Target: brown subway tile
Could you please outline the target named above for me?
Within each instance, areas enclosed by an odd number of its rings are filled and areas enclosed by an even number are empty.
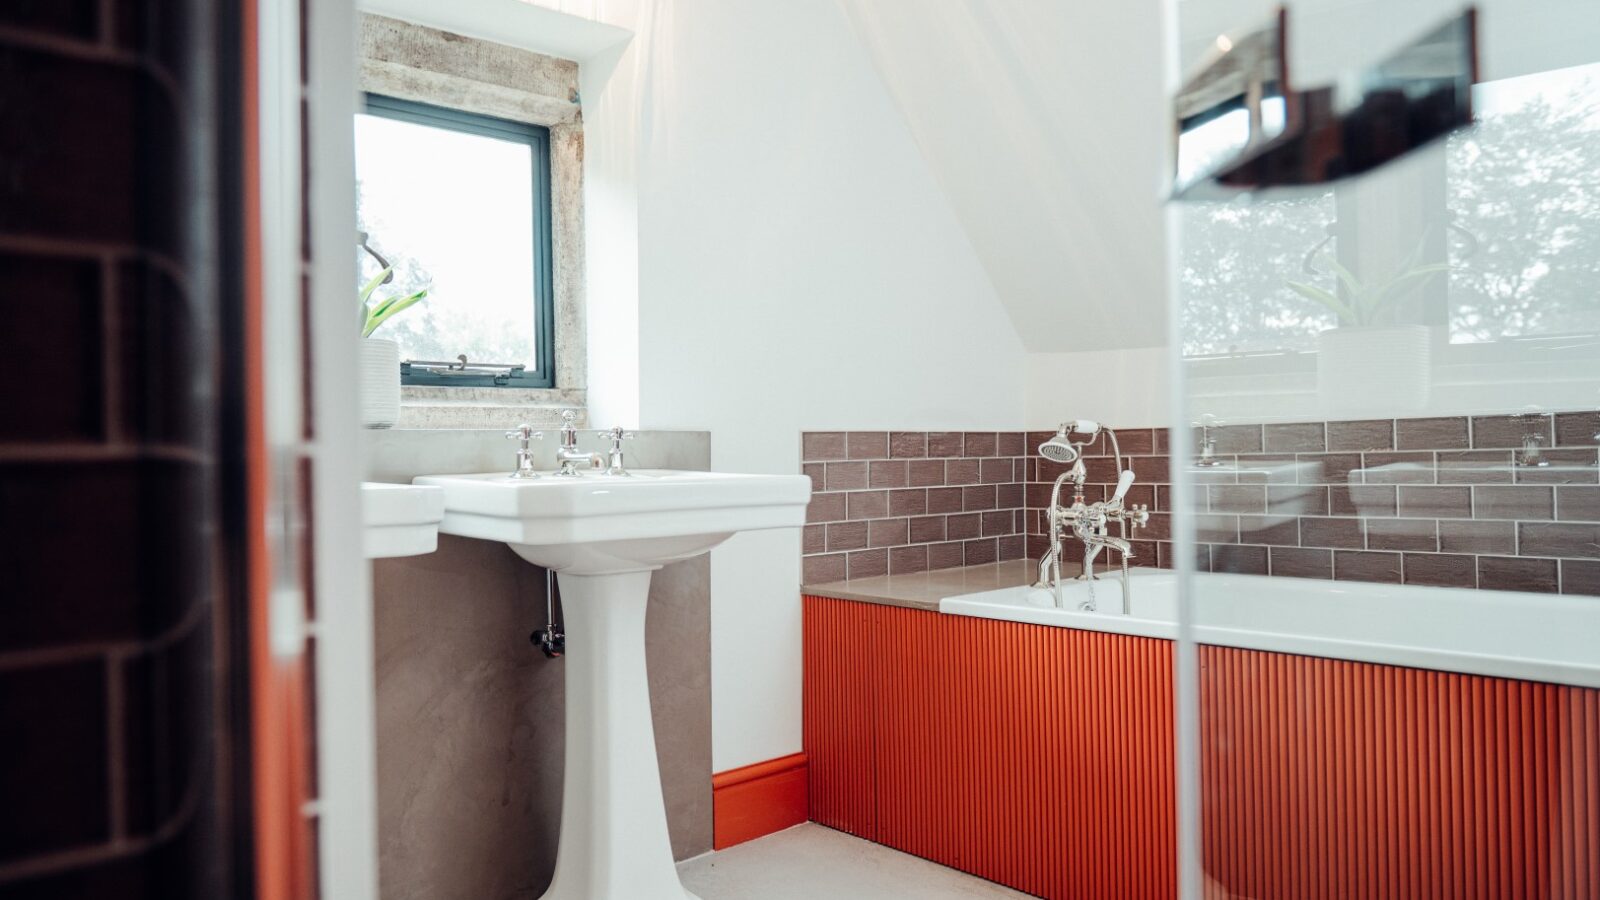
[[[1211,548],[1210,559],[1210,567],[1212,572],[1260,575],[1266,575],[1268,571],[1268,548],[1263,546],[1216,545]]]
[[[1049,541],[1040,533],[1031,533],[1026,536],[1026,554],[1029,559],[1039,559],[1048,551]]]
[[[1301,545],[1307,547],[1344,548],[1361,548],[1365,546],[1363,520],[1354,518],[1330,518],[1306,517],[1300,521]]]
[[[967,513],[949,516],[946,521],[946,535],[948,540],[965,540],[981,536],[981,513]]]
[[[1472,448],[1519,448],[1523,445],[1524,435],[1529,429],[1518,421],[1518,417],[1505,415],[1472,417]],[[1540,416],[1530,431],[1544,436],[1544,447],[1552,444],[1553,432],[1550,416]]]
[[[103,661],[96,659],[0,670],[0,713],[10,734],[4,754],[6,765],[0,768],[0,794],[5,797],[5,815],[0,818],[0,860],[8,861],[100,843],[111,837],[107,800],[111,787],[108,777],[107,676]]]
[[[1574,485],[1565,485],[1555,488],[1556,504],[1556,519],[1563,521],[1575,521],[1600,522],[1600,486]]]
[[[1149,516],[1148,525],[1141,532],[1141,537],[1152,540],[1172,540],[1171,524],[1172,516],[1166,513],[1153,513]]]
[[[1239,539],[1239,517],[1224,515],[1196,515],[1193,520],[1195,524],[1195,536],[1197,541],[1211,543],[1237,543]],[[1157,538],[1157,535],[1149,534],[1148,538]]]
[[[833,523],[827,526],[826,549],[832,552],[862,549],[868,547],[868,521]]]
[[[996,505],[1001,508],[1013,508],[1023,506],[1023,485],[1019,483],[1009,483],[996,486]]]
[[[840,520],[846,518],[846,493],[817,493],[812,495],[807,512],[807,522],[813,523]]]
[[[984,538],[964,542],[964,559],[966,565],[979,565],[991,563],[998,561],[998,544],[996,539],[992,538]]]
[[[1600,442],[1600,411],[1584,411],[1579,412],[1556,414],[1554,426],[1556,445],[1560,447],[1576,446],[1581,447],[1592,446]]]
[[[1012,480],[1019,482],[1024,482],[1030,480],[1033,469],[1033,465],[1032,460],[1025,458],[1017,458],[1013,460],[1013,476]]]
[[[1366,484],[1430,484],[1436,481],[1433,454],[1422,452],[1397,452],[1393,453],[1365,453],[1361,475]]]
[[[826,548],[826,526],[819,524],[805,525],[803,529],[802,554],[813,554],[823,552]]]
[[[1473,556],[1423,553],[1404,553],[1403,558],[1404,580],[1406,584],[1464,588],[1477,588],[1476,560]]]
[[[889,437],[889,454],[891,458],[919,458],[927,456],[928,442],[928,436],[926,432],[890,432]]]
[[[1475,554],[1514,554],[1516,549],[1515,523],[1507,521],[1469,521],[1445,520],[1438,523],[1440,550],[1446,553]]]
[[[905,518],[893,518],[874,520],[869,523],[868,546],[873,547],[883,547],[903,545],[909,543],[909,520]]]
[[[908,462],[908,484],[912,486],[940,486],[945,484],[945,461],[941,459],[917,459]]]
[[[946,487],[928,489],[927,508],[928,513],[953,513],[962,511],[963,497],[963,490],[959,487]]]
[[[998,484],[1012,481],[1015,475],[1012,459],[990,458],[981,461],[980,470],[980,482],[987,484]]]
[[[1344,550],[1334,551],[1334,579],[1339,580],[1397,584],[1401,582],[1402,568],[1402,556],[1398,553]]]
[[[872,549],[853,552],[848,554],[847,563],[847,571],[849,579],[855,579],[882,576],[888,573],[888,551],[884,549]]]
[[[1479,589],[1550,593],[1559,591],[1559,573],[1557,561],[1553,559],[1510,557],[1478,556],[1478,585]]]
[[[928,456],[933,457],[958,457],[963,455],[963,435],[959,432],[936,432],[928,434]]]
[[[903,461],[875,461],[870,464],[869,475],[869,483],[872,488],[898,488],[907,486],[907,463]]]
[[[863,459],[870,460],[888,458],[888,432],[847,432],[847,456],[851,459]]]
[[[1361,516],[1368,517],[1397,515],[1397,488],[1393,486],[1377,485],[1349,485],[1345,486],[1330,486],[1329,491],[1329,513],[1335,516]]]
[[[1589,560],[1561,560],[1560,565],[1560,584],[1562,592],[1566,594],[1577,594],[1593,596],[1600,596],[1600,562]]]
[[[1170,429],[1158,428],[1152,429],[1153,433],[1154,452],[1158,454],[1170,453],[1172,444]]]
[[[846,556],[842,553],[805,557],[802,562],[802,583],[806,585],[814,585],[844,580],[846,576]]]
[[[960,541],[932,544],[928,546],[928,564],[930,570],[935,570],[964,566],[964,546]]]
[[[1209,509],[1214,512],[1233,513],[1264,513],[1266,509],[1266,490],[1264,485],[1214,485],[1206,488],[1209,501]]]
[[[1474,517],[1481,519],[1508,519],[1546,521],[1554,518],[1553,492],[1551,487],[1525,486],[1482,486],[1473,488],[1474,500]]]
[[[1024,535],[1018,534],[999,537],[996,542],[997,550],[1000,560],[1005,561],[1019,560],[1026,557],[1026,541]]]
[[[1430,519],[1373,519],[1365,522],[1367,548],[1373,550],[1396,550],[1436,552],[1438,548],[1437,522]]]
[[[974,484],[979,481],[980,463],[979,459],[951,459],[946,462],[945,483],[949,485],[961,485]]]
[[[1480,450],[1476,451],[1455,451],[1439,452],[1437,460],[1437,479],[1440,484],[1509,484],[1513,482],[1512,452],[1508,450]]]
[[[994,485],[963,487],[963,510],[970,511],[988,510],[996,508],[996,499],[997,493]]]
[[[1154,445],[1153,429],[1115,429],[1121,451],[1125,455],[1150,455],[1156,452]]]
[[[1309,453],[1296,455],[1301,468],[1299,476],[1301,483],[1314,484],[1347,484],[1350,480],[1350,473],[1362,467],[1362,459],[1360,454]]]
[[[929,555],[927,546],[895,547],[889,551],[889,572],[894,575],[919,573],[927,570],[929,565]]]
[[[1254,544],[1296,546],[1300,544],[1299,521],[1297,517],[1243,515],[1238,518],[1240,543]]]
[[[1011,534],[1015,532],[1015,520],[1011,510],[998,510],[983,513],[981,529],[984,536],[998,536]]]
[[[1596,449],[1567,448],[1543,451],[1542,456],[1550,464],[1545,467],[1515,467],[1515,479],[1518,484],[1596,484],[1600,471],[1596,466]]]
[[[1323,422],[1299,423],[1269,424],[1264,426],[1264,450],[1271,452],[1319,452],[1327,450],[1325,427]]]
[[[820,463],[804,463],[802,467],[802,474],[810,478],[813,492],[820,492],[825,490],[825,465]]]
[[[49,373],[44,377],[27,377],[26,387],[16,384],[0,392],[0,441],[96,441],[104,437],[102,385],[105,381],[102,353],[101,284],[100,266],[94,261],[26,257],[0,252],[0,314],[12,325],[0,331],[0,355],[5,356],[7,368],[16,373]]]
[[[1472,519],[1472,489],[1464,486],[1418,486],[1406,485],[1398,488],[1397,507],[1398,515],[1403,517],[1448,518]]]
[[[1382,420],[1340,421],[1327,423],[1327,450],[1332,451],[1369,451],[1394,449],[1394,420]]]
[[[808,432],[802,434],[802,459],[807,462],[846,459],[846,440],[844,432]]]
[[[997,435],[993,432],[969,432],[964,434],[964,448],[963,455],[969,457],[991,457],[996,455],[997,445]]]
[[[1464,417],[1442,417],[1436,418],[1401,419],[1396,421],[1396,448],[1400,450],[1433,450],[1464,449],[1471,446],[1468,419]]]
[[[1275,576],[1320,579],[1331,579],[1333,575],[1332,551],[1325,549],[1306,549],[1283,547],[1271,547],[1269,553],[1271,574]]]
[[[945,516],[921,516],[911,518],[909,524],[909,540],[913,543],[924,544],[946,540]]]
[[[851,492],[847,494],[847,518],[853,520],[880,518],[887,515],[887,491],[880,490]]]
[[[1216,442],[1216,452],[1220,454],[1257,453],[1263,451],[1263,425],[1226,425],[1210,429],[1210,435]],[[1199,438],[1197,433],[1194,445],[1197,453],[1200,446]]]
[[[999,432],[996,437],[996,455],[1003,457],[1020,457],[1028,454],[1024,447],[1024,437],[1022,432],[1011,431],[1009,432]]]
[[[888,511],[891,516],[916,516],[925,514],[927,510],[927,490],[914,488],[889,491]]]
[[[1298,485],[1268,485],[1267,490],[1267,513],[1277,515],[1327,515],[1329,511],[1329,487]]]
[[[1522,522],[1518,524],[1519,538],[1519,554],[1525,556],[1540,556],[1600,559],[1600,523],[1540,523]]]
[[[868,462],[830,462],[825,465],[826,475],[826,489],[831,490],[858,490],[868,488]]]

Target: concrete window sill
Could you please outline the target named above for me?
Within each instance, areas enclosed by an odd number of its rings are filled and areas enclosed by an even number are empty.
[[[562,413],[567,410],[578,411],[578,427],[589,427],[584,389],[534,389],[475,387],[434,387],[404,386],[402,390],[402,406],[395,430],[484,429],[507,429],[526,423],[538,428],[555,428],[560,426]]]

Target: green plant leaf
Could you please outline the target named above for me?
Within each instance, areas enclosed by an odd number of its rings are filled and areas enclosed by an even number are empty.
[[[424,289],[402,297],[391,298],[382,304],[368,316],[363,333],[363,337],[368,337],[393,316],[423,300],[428,296],[428,290]]]
[[[1338,317],[1341,325],[1357,325],[1364,324],[1357,312],[1331,292],[1317,286],[1299,282],[1286,282],[1287,287],[1303,297],[1326,307]]]
[[[1447,262],[1412,268],[1397,276],[1382,287],[1374,301],[1374,307],[1385,308],[1397,303],[1407,295],[1427,283],[1438,273],[1448,271],[1451,267]]]
[[[392,272],[392,267],[382,270],[364,285],[359,292],[359,303],[364,307],[372,294]]]
[[[1324,259],[1343,284],[1352,302],[1359,302],[1367,292],[1367,288],[1362,283],[1350,270],[1338,262],[1336,258],[1331,255],[1324,255]]]

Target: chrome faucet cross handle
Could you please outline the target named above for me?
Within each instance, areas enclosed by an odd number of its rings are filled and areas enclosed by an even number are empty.
[[[577,412],[569,409],[564,411],[561,416],[563,423],[560,430],[560,443],[556,450],[556,458],[558,465],[557,476],[576,477],[582,475],[582,468],[600,468],[600,457],[596,454],[577,450],[578,431],[576,426]]]
[[[514,478],[530,479],[539,477],[533,466],[533,456],[531,448],[531,441],[544,438],[542,432],[534,431],[531,425],[524,423],[511,430],[505,432],[504,436],[508,439],[519,440],[519,445],[516,452],[517,462],[516,470],[508,477]]]
[[[608,464],[603,474],[609,475],[626,476],[630,474],[626,469],[624,460],[623,441],[635,438],[634,433],[626,431],[622,426],[617,426],[610,429],[597,430],[596,434],[610,438],[611,444],[607,453],[607,460]]]

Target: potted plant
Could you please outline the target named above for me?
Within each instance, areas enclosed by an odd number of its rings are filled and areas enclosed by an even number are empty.
[[[1309,283],[1290,282],[1286,285],[1299,295],[1325,307],[1336,315],[1339,324],[1318,334],[1317,349],[1318,392],[1323,409],[1333,411],[1369,408],[1378,397],[1387,408],[1418,409],[1427,406],[1431,385],[1430,350],[1432,337],[1428,326],[1401,322],[1398,314],[1405,299],[1437,275],[1450,269],[1447,263],[1417,265],[1422,249],[1421,244],[1390,278],[1363,281],[1329,255],[1322,257],[1342,285],[1344,296]]]
[[[373,300],[373,294],[391,275],[393,267],[385,267],[359,290],[362,325],[361,386],[362,426],[369,428],[390,428],[397,422],[400,406],[400,364],[398,343],[392,340],[373,338],[372,334],[388,320],[426,298],[429,291],[425,289],[380,300]]]

